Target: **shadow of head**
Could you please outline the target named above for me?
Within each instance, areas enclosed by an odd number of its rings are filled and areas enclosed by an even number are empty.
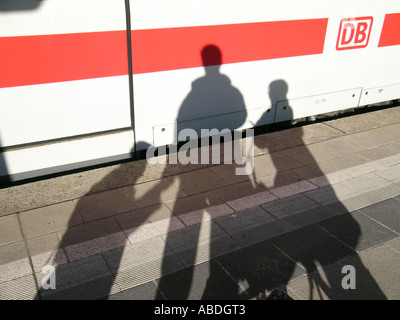
[[[206,45],[201,51],[201,55],[203,66],[206,67],[214,66],[219,68],[219,67],[222,63],[222,54],[220,49],[215,45],[210,44],[212,45]]]
[[[276,105],[277,102],[287,100],[288,86],[287,82],[283,80],[279,79],[274,81],[270,83],[269,88],[269,96],[271,101],[271,105]]]

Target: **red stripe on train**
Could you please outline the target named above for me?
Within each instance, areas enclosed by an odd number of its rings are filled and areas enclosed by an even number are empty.
[[[314,54],[319,54],[323,52],[326,31],[328,19],[313,19],[311,20],[298,20],[240,24],[194,27],[141,30],[132,31],[133,60],[133,73],[142,73],[198,67],[203,65],[200,52],[207,45],[216,45],[221,51],[223,64],[290,57]]]
[[[124,75],[128,73],[126,31],[102,32],[29,36],[0,38],[0,87],[8,87],[68,81],[119,75]]]
[[[196,67],[203,66],[200,53],[204,46],[212,44],[218,47],[222,53],[222,64],[290,57],[322,53],[323,51],[328,19],[312,19],[310,20],[298,20],[194,27],[136,30],[132,30],[133,73],[136,74]],[[0,88],[105,77],[128,74],[126,31],[101,32],[13,37],[0,37]]]
[[[392,14],[386,14],[379,43],[377,47],[383,47],[387,46],[400,45],[400,13],[396,13]]]

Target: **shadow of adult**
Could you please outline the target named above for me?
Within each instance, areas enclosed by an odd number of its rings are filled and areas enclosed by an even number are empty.
[[[200,137],[201,129],[219,129],[217,130],[229,129],[232,131],[238,129],[245,121],[247,114],[244,100],[240,91],[231,84],[231,80],[225,75],[220,72],[223,57],[220,49],[215,45],[207,45],[201,51],[201,57],[205,72],[205,76],[199,78],[192,83],[192,88],[190,92],[184,100],[180,108],[176,119],[177,123],[177,134],[188,128],[195,130]]]
[[[218,46],[211,44],[205,46],[201,51],[201,56],[205,72],[204,76],[194,81],[191,90],[181,105],[176,119],[177,123],[177,135],[178,141],[188,141],[185,131],[196,132],[197,137],[202,137],[202,132],[216,129],[220,132],[232,132],[241,127],[246,120],[247,112],[243,97],[239,90],[233,86],[230,79],[220,71],[223,60],[223,54]],[[164,259],[162,266],[162,277],[159,281],[158,286],[160,291],[156,299],[164,298],[181,300],[194,299],[191,290],[194,280],[195,266],[198,262],[197,257],[205,254],[209,258],[216,257],[218,249],[212,239],[214,234],[218,233],[215,224],[207,217],[205,212],[212,201],[212,196],[210,192],[204,192],[196,202],[198,216],[195,223],[186,227],[189,236],[187,244],[182,243],[183,250],[185,255],[184,262],[186,267],[177,284],[175,278],[168,278],[169,268],[168,260]],[[212,299],[219,298],[215,293],[221,289],[213,290],[221,281],[219,277],[221,271],[217,265],[211,262],[206,266],[206,270],[202,269],[201,276],[205,289],[203,293],[196,295],[196,299]],[[189,177],[179,176],[171,177],[176,185],[180,187],[182,192],[186,192],[184,187],[196,185],[200,181],[189,181]],[[168,232],[166,239],[166,244],[175,244],[186,240],[182,236],[182,232]],[[235,297],[233,292],[237,289],[233,287],[231,292],[225,292],[225,297]],[[209,246],[205,252],[199,253],[201,245]],[[171,210],[176,213],[177,205]],[[232,159],[232,153],[227,157]],[[208,243],[204,244],[205,237]],[[203,239],[204,233],[208,233]],[[203,184],[208,182],[202,180]],[[205,220],[209,222],[200,223]]]
[[[296,161],[296,155],[302,156],[301,162],[306,163],[312,170],[312,177],[318,178],[320,188],[316,190],[327,202],[326,207],[313,205],[310,199],[300,193],[277,200],[283,205],[277,211],[274,203],[268,204],[263,207],[292,229],[286,233],[254,246],[253,250],[244,251],[242,261],[246,261],[241,267],[239,263],[227,271],[238,281],[245,282],[247,286],[247,292],[253,297],[265,291],[271,290],[275,287],[286,287],[289,281],[294,277],[298,277],[301,273],[299,266],[304,270],[307,275],[309,290],[309,299],[320,298],[337,299],[373,297],[375,299],[385,299],[385,296],[358,256],[356,250],[361,234],[360,226],[354,217],[340,201],[328,179],[303,140],[303,127],[296,127],[291,130],[289,145],[297,147],[297,152],[291,155]],[[276,147],[276,142],[269,141],[267,134],[265,139],[256,140],[256,146],[265,149],[272,148],[269,153],[276,171],[274,182],[272,188],[280,187],[288,184],[287,170],[280,154],[277,150],[283,150],[285,146],[280,149]],[[368,295],[360,289],[357,293],[342,287],[342,280],[345,275],[341,274],[341,269],[337,266],[327,273],[324,268],[350,257],[363,288],[368,288]],[[279,126],[290,128],[290,122],[294,119],[293,111],[287,99],[288,85],[284,80],[276,80],[269,85],[269,93],[272,106],[276,106],[278,101],[286,101],[284,118],[289,120]],[[328,232],[337,230],[342,227],[339,241]],[[291,259],[278,258],[277,248]],[[267,112],[260,119],[257,125],[264,125]],[[307,210],[298,210],[304,204],[311,204]]]

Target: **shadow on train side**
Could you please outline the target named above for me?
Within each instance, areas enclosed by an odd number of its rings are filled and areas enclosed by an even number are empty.
[[[341,275],[322,274],[318,266],[326,266],[351,256],[357,271],[360,288],[356,288],[360,298],[371,293],[375,299],[386,299],[375,281],[358,258],[355,250],[360,234],[360,227],[337,198],[328,181],[324,191],[335,203],[335,215],[330,219],[339,219],[348,232],[346,236],[348,246],[343,245],[316,224],[293,230],[273,230],[266,228],[265,232],[279,233],[275,236],[230,252],[219,236],[222,230],[215,221],[210,220],[203,210],[221,202],[215,190],[221,186],[212,179],[213,174],[209,171],[208,181],[193,180],[192,173],[174,175],[175,167],[182,167],[180,163],[166,165],[161,177],[169,177],[156,183],[146,192],[138,194],[133,187],[151,164],[145,162],[141,165],[133,163],[129,171],[116,169],[93,187],[87,196],[80,199],[70,220],[70,228],[66,230],[61,240],[61,249],[68,254],[74,254],[74,245],[87,241],[98,229],[115,224],[113,218],[118,212],[112,212],[113,208],[129,213],[125,222],[131,223],[131,231],[126,231],[128,238],[134,235],[136,229],[152,219],[156,222],[163,206],[163,193],[173,186],[183,194],[183,201],[194,201],[186,205],[193,211],[199,212],[198,222],[184,228],[177,229],[173,218],[185,212],[185,204],[172,201],[168,203],[171,213],[164,248],[154,247],[153,255],[159,250],[159,257],[153,257],[153,261],[160,260],[161,277],[144,289],[145,296],[135,298],[183,300],[190,299],[222,300],[254,298],[266,291],[281,286],[286,286],[293,277],[308,273],[310,291],[309,298],[327,297],[333,299],[346,299],[350,294],[341,287]],[[240,92],[232,86],[228,77],[219,73],[219,65],[207,65],[207,57],[204,63],[206,75],[195,81],[177,116],[177,122],[188,121],[187,116],[199,112],[190,108],[201,108],[197,98],[218,108],[218,104],[228,101],[235,104],[238,117],[236,124],[237,128],[246,120],[245,106]],[[110,267],[114,274],[102,277],[98,275],[93,281],[78,288],[67,288],[59,292],[40,290],[41,298],[77,299],[78,294],[94,294],[96,299],[107,298],[116,286],[116,275],[119,271],[134,270],[136,261],[140,261],[141,257],[123,260],[125,237],[109,239],[112,245],[119,243],[120,247],[114,250]],[[271,188],[283,185],[286,179],[282,174],[284,168],[280,158],[267,139],[262,139],[257,146],[268,149],[277,173]],[[314,168],[316,175],[323,177],[324,174],[302,140],[303,128],[298,128],[291,144],[302,148],[302,156]],[[288,85],[282,79],[269,84],[271,103],[286,100]],[[222,54],[216,45],[204,47],[203,53],[211,54],[211,60],[222,64]],[[100,194],[99,190],[111,185],[117,190],[118,183],[122,186],[131,186],[125,193]],[[68,282],[72,272],[63,272],[64,264],[56,268],[57,282]],[[80,226],[78,222],[82,219],[83,210],[97,213],[97,219]],[[318,212],[302,212],[298,219],[310,219],[327,214],[325,210]],[[255,188],[253,175],[243,176],[239,183],[249,188]],[[171,258],[177,252],[186,268],[177,268],[177,260]],[[135,203],[144,203],[147,207],[132,212]],[[296,209],[293,201],[293,206],[288,203],[287,210]],[[94,274],[97,270],[87,270],[84,274]],[[218,86],[218,88],[210,87],[208,81]],[[239,166],[231,163],[232,170]],[[203,257],[212,258],[198,262]],[[262,117],[257,124],[263,124]],[[287,198],[288,202],[295,198]]]
[[[3,11],[15,11],[32,10],[36,9],[46,0],[1,0],[0,3],[0,12]]]

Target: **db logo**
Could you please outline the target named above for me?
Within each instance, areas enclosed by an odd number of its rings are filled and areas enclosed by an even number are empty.
[[[342,19],[340,25],[338,37],[336,47],[337,50],[342,50],[360,48],[365,48],[368,44],[373,21],[373,17],[360,17],[358,18],[350,18]]]

